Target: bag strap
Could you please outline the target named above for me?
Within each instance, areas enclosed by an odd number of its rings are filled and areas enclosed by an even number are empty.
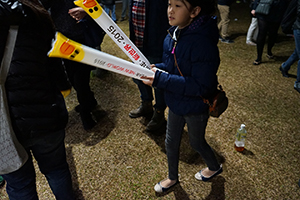
[[[13,53],[18,31],[18,26],[10,26],[10,27],[7,38],[3,58],[1,63],[0,74],[0,84],[4,84],[6,80],[6,79],[9,69]]]
[[[180,69],[179,68],[175,54],[175,51],[174,53],[174,58],[175,64],[181,76],[183,77],[183,75]]]

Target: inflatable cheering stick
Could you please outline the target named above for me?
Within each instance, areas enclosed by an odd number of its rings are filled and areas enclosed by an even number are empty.
[[[89,65],[107,70],[140,80],[142,76],[153,76],[154,72],[146,68],[141,67],[138,65],[133,63],[114,56],[108,54],[87,46],[81,44],[76,42],[69,39],[60,33],[58,31],[56,34],[56,40],[52,44],[52,49],[48,53],[48,57],[57,57],[72,60],[77,62],[81,62]]]
[[[123,51],[134,63],[139,65],[150,70],[150,64],[148,60],[146,58],[127,36],[113,21],[106,13],[98,3],[96,0],[77,0],[79,1],[74,1],[75,5],[76,5],[84,9],[96,22],[111,38]]]

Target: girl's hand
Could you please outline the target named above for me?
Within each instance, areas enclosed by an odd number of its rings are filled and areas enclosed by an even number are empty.
[[[147,80],[143,80],[143,83],[147,85],[152,86],[154,79],[154,75],[152,76],[146,76],[140,78],[145,79]]]
[[[157,70],[154,64],[152,64],[150,65],[152,72],[153,70],[154,74],[153,76],[145,76],[140,78],[145,79],[147,80],[143,80],[143,83],[147,85],[152,86],[154,79],[156,70]]]
[[[251,13],[254,17],[255,15],[255,10],[251,10]]]
[[[68,13],[69,13],[71,17],[72,17],[76,20],[79,21],[84,18],[87,14],[84,10],[84,9],[80,7],[76,7],[71,9],[70,9]]]

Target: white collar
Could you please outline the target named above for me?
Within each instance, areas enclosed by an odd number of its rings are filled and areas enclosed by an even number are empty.
[[[177,40],[176,33],[178,29],[178,26],[177,26],[173,33],[173,38],[176,42]]]

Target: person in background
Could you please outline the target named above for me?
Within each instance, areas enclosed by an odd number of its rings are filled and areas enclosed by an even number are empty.
[[[127,11],[129,7],[129,0],[122,0],[122,7],[121,20],[119,21],[124,21],[126,17]]]
[[[219,37],[216,17],[212,15],[215,13],[215,0],[169,0],[168,13],[170,26],[172,25],[164,41],[163,62],[151,66],[155,76],[149,77],[145,77],[144,83],[164,90],[166,102],[169,110],[165,143],[167,155],[169,172],[168,177],[155,185],[154,190],[159,193],[167,191],[178,183],[178,172],[180,145],[183,129],[187,123],[189,139],[191,146],[201,155],[208,167],[203,169],[195,174],[195,179],[203,181],[208,181],[223,171],[222,167],[217,160],[214,152],[205,139],[205,132],[209,116],[208,111],[208,105],[203,102],[200,97],[208,98],[212,96],[217,89],[218,82],[217,77],[217,73],[220,62],[218,46]],[[157,68],[162,69],[163,71],[155,69]]]
[[[55,31],[54,25],[48,12],[41,4],[39,0],[6,0],[0,2],[0,60],[2,60],[8,32],[10,25],[18,25],[18,32],[9,70],[5,84],[5,88],[12,126],[18,140],[28,153],[29,157],[25,164],[17,170],[8,174],[2,175],[6,182],[6,190],[10,200],[35,200],[39,198],[36,189],[36,174],[33,162],[34,157],[41,172],[47,180],[56,199],[61,200],[74,200],[71,176],[66,158],[65,141],[65,128],[68,121],[68,114],[63,96],[61,91],[70,90],[71,87],[69,83],[60,59],[56,58],[50,58],[46,55],[51,48],[52,39],[54,39]]]
[[[251,14],[251,22],[247,32],[246,40],[246,44],[254,46],[256,46],[256,44],[257,43],[253,42],[257,40],[258,28],[258,22],[256,17]],[[254,3],[254,0],[253,0],[250,5],[251,11]]]
[[[272,52],[272,49],[274,46],[277,38],[278,32],[282,18],[288,4],[288,0],[279,0],[273,1],[268,15],[258,14],[255,13],[255,10],[260,1],[261,0],[255,0],[254,3],[253,8],[251,12],[252,15],[257,17],[259,30],[257,39],[256,44],[257,42],[257,59],[252,63],[255,65],[260,65],[262,62],[262,55],[267,35],[268,37],[267,53],[266,57],[269,59],[275,59],[275,58]]]
[[[76,7],[73,0],[41,0],[44,6],[50,11],[51,15],[57,30],[70,39],[85,45],[90,46],[94,48],[98,48],[100,44],[95,44],[94,46],[88,45],[89,38],[85,35],[87,31],[92,31],[89,29],[87,29],[87,21],[86,17],[89,17],[85,11],[80,7]],[[89,65],[82,63],[64,59],[63,62],[69,79],[71,83],[77,94],[77,98],[79,105],[75,107],[75,111],[79,112],[82,123],[85,130],[89,130],[93,128],[97,123],[94,118],[91,112],[97,108],[98,103],[90,86],[90,79],[91,71],[95,69],[95,68]],[[105,35],[99,34],[99,39]],[[94,22],[90,19],[92,23],[96,23]]]
[[[169,28],[168,19],[166,12],[168,0],[131,0],[130,7],[130,23],[129,21],[130,38],[135,45],[136,45],[149,61],[151,63],[161,62],[162,56],[162,49],[163,41],[167,33],[167,29]],[[166,125],[166,121],[164,115],[166,107],[163,91],[159,89],[154,88],[155,102],[153,113],[153,92],[151,87],[136,79],[132,79],[137,85],[140,91],[141,105],[136,109],[130,111],[129,116],[132,118],[136,118],[144,116],[151,115],[152,117],[146,128],[147,131],[155,131]]]
[[[296,20],[293,26],[293,32],[295,43],[295,49],[293,53],[285,62],[281,64],[280,68],[279,68],[283,76],[288,78],[289,76],[288,71],[289,71],[291,66],[297,61],[297,78],[294,84],[294,89],[300,93],[300,3],[298,0],[297,3],[297,15]]]
[[[221,42],[230,44],[235,42],[229,38],[228,27],[229,27],[230,19],[229,17],[230,13],[230,7],[233,1],[234,0],[218,0],[218,5],[217,5],[219,12],[221,20],[220,21],[218,25],[218,28],[220,32],[220,37],[218,38],[222,41]]]
[[[112,19],[116,24],[117,22],[117,20],[115,10],[116,6],[115,4],[115,0],[101,0],[102,5],[103,4],[105,12],[109,15],[110,15]],[[111,15],[110,13],[111,11]]]

